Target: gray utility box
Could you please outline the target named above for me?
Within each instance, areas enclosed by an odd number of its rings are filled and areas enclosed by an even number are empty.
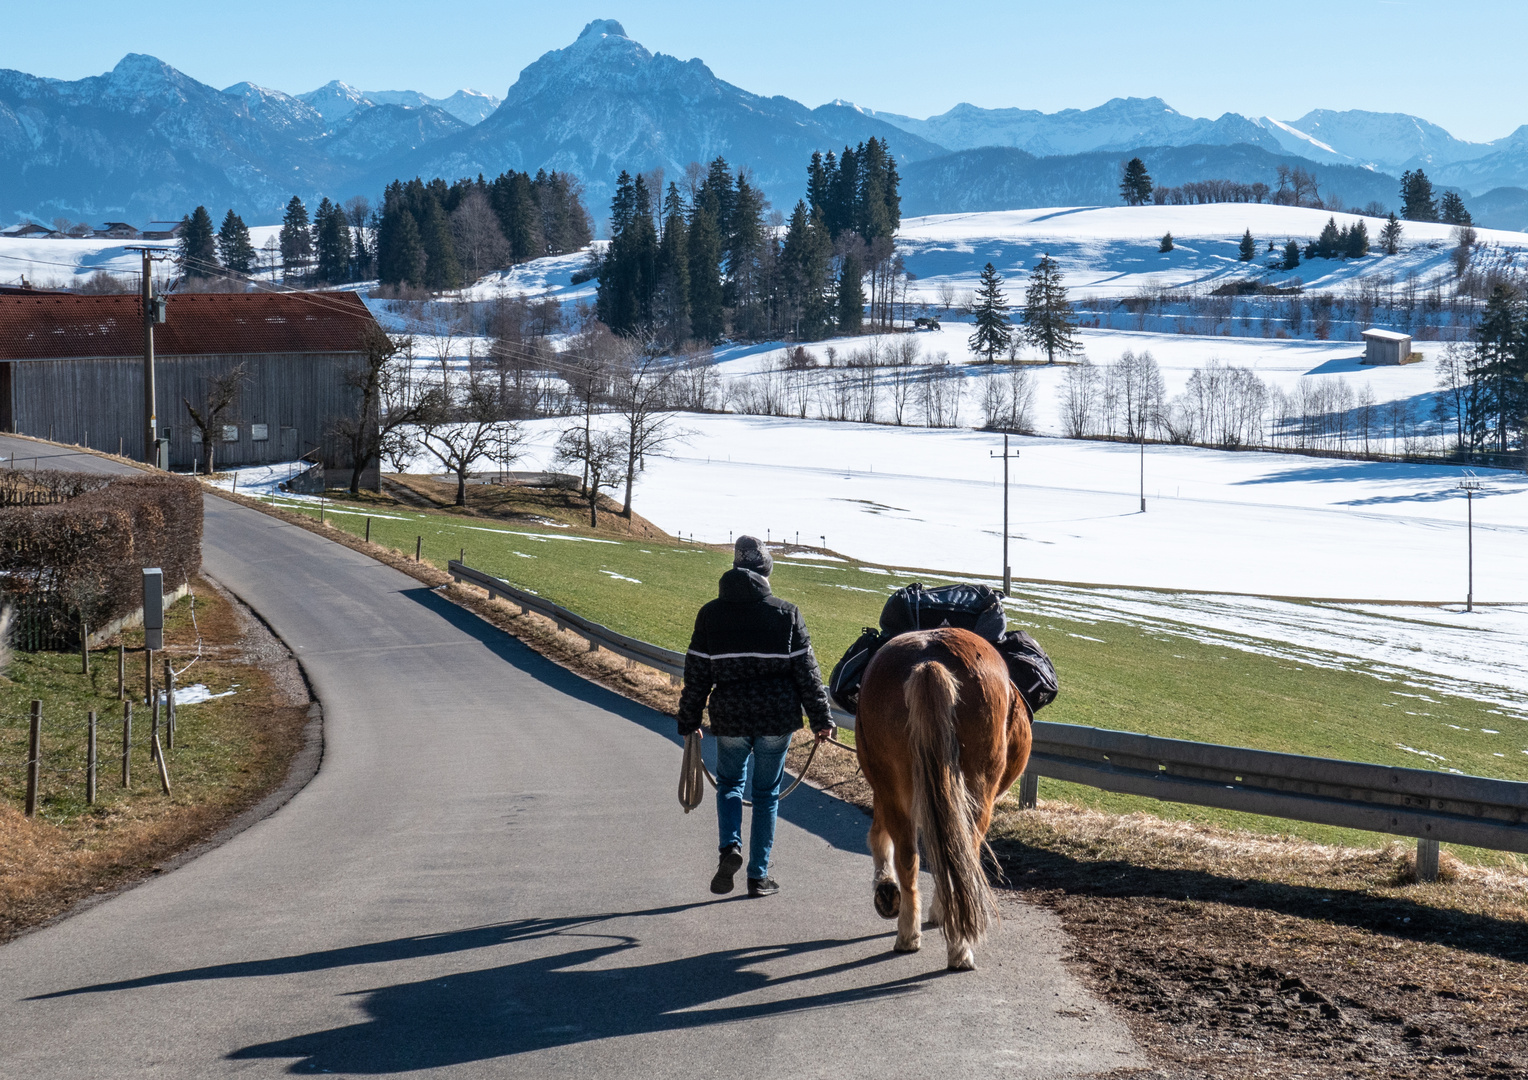
[[[144,568],[142,572],[143,578],[143,622],[145,634],[145,648],[151,651],[158,651],[163,649],[164,604],[163,575],[161,568]]]

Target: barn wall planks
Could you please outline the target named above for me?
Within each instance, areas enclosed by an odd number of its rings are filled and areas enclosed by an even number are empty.
[[[218,464],[243,465],[289,460],[319,448],[327,466],[341,468],[351,465],[346,447],[329,433],[337,420],[356,415],[359,391],[346,384],[345,372],[361,360],[356,353],[262,354],[160,357],[156,362],[159,425],[171,428],[171,467],[188,469],[197,458],[205,463],[205,448],[192,438],[195,428],[186,406],[187,399],[201,411],[208,379],[242,363],[250,374],[236,403],[222,414],[219,426],[237,427],[237,440],[216,443]],[[138,358],[101,358],[0,362],[0,389],[10,386],[0,412],[13,431],[116,453],[120,442],[129,457],[142,458],[142,361]],[[267,438],[257,441],[253,437],[257,425],[264,425]]]

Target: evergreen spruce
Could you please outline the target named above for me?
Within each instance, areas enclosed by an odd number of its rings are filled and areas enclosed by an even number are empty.
[[[1046,253],[1033,269],[1027,291],[1023,319],[1025,340],[1046,352],[1049,363],[1054,363],[1057,354],[1070,355],[1079,350],[1075,317],[1067,297],[1061,274],[1055,262]]]
[[[1358,220],[1347,231],[1345,253],[1346,258],[1358,258],[1368,255],[1370,248],[1370,243],[1366,225],[1364,221]]]
[[[1472,224],[1472,219],[1470,214],[1458,193],[1454,191],[1448,191],[1443,194],[1439,204],[1439,219],[1444,223],[1455,225],[1468,226]]]
[[[418,227],[420,243],[424,254],[424,284],[432,290],[441,291],[459,288],[462,282],[462,272],[456,253],[449,218],[436,192],[427,192],[423,214]]]
[[[1249,262],[1256,256],[1256,243],[1249,229],[1244,232],[1244,235],[1239,244],[1239,260],[1245,262]]]
[[[424,282],[424,253],[417,223],[404,198],[402,184],[395,182],[387,189],[383,211],[377,232],[377,272],[382,284],[394,286],[421,286]]]
[[[666,344],[675,349],[690,337],[690,296],[688,228],[685,218],[686,208],[684,200],[676,185],[671,182],[664,200],[664,224],[655,262],[656,286],[653,305],[655,324]]]
[[[1119,186],[1122,199],[1128,206],[1142,206],[1149,201],[1153,188],[1153,183],[1141,158],[1135,157],[1125,164]]]
[[[804,201],[798,201],[789,221],[780,256],[787,324],[796,340],[818,340],[828,335],[836,323],[831,305],[831,242],[816,215],[809,211]]]
[[[1007,301],[1002,291],[1002,279],[989,261],[982,270],[972,312],[976,329],[968,340],[968,347],[973,354],[984,356],[987,363],[993,363],[997,354],[1007,350],[1012,338],[1012,332]]]
[[[215,276],[220,270],[212,221],[205,206],[198,206],[192,214],[183,217],[181,233],[178,239],[178,261],[182,275],[192,278],[207,278]]]
[[[855,335],[860,333],[863,327],[865,296],[863,285],[864,269],[857,255],[849,253],[842,258],[837,287],[836,307],[838,332],[844,335]]]
[[[704,199],[692,210],[687,239],[690,286],[690,316],[693,336],[698,341],[709,344],[720,340],[725,330],[720,269],[723,245],[718,231],[714,198]]]
[[[1380,233],[1380,245],[1386,255],[1394,255],[1398,253],[1403,231],[1403,226],[1393,211],[1389,216]]]
[[[1159,253],[1167,253],[1173,251],[1174,247],[1174,241],[1172,233],[1168,232],[1164,234],[1159,243]]]
[[[1476,349],[1469,371],[1470,380],[1480,388],[1479,429],[1472,434],[1477,445],[1489,437],[1499,451],[1508,449],[1512,429],[1522,430],[1528,410],[1528,322],[1515,289],[1505,283],[1493,287],[1484,307],[1476,333]]]
[[[619,176],[610,219],[611,239],[600,267],[597,309],[600,319],[614,332],[624,335],[641,334],[652,326],[658,244],[652,214],[652,202],[644,178],[639,175],[634,179],[625,170]]]
[[[224,267],[230,274],[247,278],[253,271],[257,255],[248,228],[240,216],[231,209],[226,214],[217,236],[217,248]]]
[[[1292,239],[1286,243],[1279,269],[1283,271],[1290,271],[1295,269],[1299,266],[1301,259],[1301,250],[1298,242]]]
[[[1438,213],[1432,184],[1421,169],[1409,170],[1403,173],[1400,193],[1402,202],[1401,217],[1411,221],[1438,221]]]
[[[294,194],[287,206],[280,235],[280,246],[284,275],[301,276],[312,261],[313,253],[309,215],[300,198]]]
[[[333,284],[341,283],[349,279],[352,248],[350,230],[342,209],[324,197],[314,215],[314,226],[316,262],[316,277],[321,282]]]
[[[1307,258],[1313,257],[1327,259],[1339,257],[1342,253],[1344,247],[1340,233],[1334,217],[1329,217],[1328,221],[1317,238],[1307,250]]]

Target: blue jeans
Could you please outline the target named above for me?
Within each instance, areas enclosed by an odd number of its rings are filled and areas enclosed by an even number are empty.
[[[786,755],[792,736],[787,736],[717,737],[717,806],[720,847],[741,846],[742,807],[745,769],[750,753],[753,757],[751,795],[753,807],[747,875],[753,880],[767,877],[776,823],[776,814]]]

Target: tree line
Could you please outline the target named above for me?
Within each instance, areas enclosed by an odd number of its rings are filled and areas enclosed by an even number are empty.
[[[594,257],[587,272],[598,279],[597,315],[617,335],[654,338],[665,351],[682,348],[687,341],[708,345],[727,337],[757,341],[777,337],[810,342],[835,334],[857,334],[866,326],[890,326],[898,283],[906,283],[891,240],[900,224],[899,176],[886,143],[873,138],[838,155],[814,153],[808,168],[807,198],[798,201],[788,220],[774,213],[746,167],[735,170],[720,156],[704,167],[692,163],[682,183],[671,180],[663,190],[661,171],[634,176],[622,171],[611,204],[608,246]]]

